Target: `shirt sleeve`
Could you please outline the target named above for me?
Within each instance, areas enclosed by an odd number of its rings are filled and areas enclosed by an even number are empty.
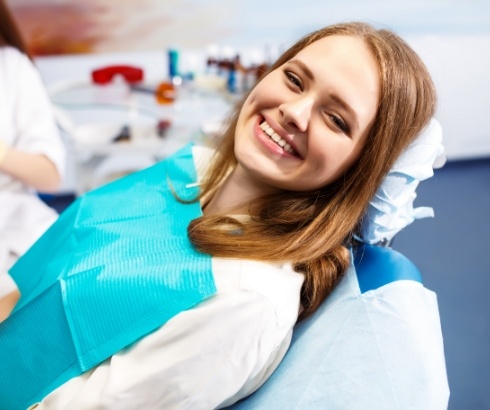
[[[15,72],[15,76],[11,76],[13,82],[10,87],[16,87],[14,106],[14,111],[17,134],[14,144],[17,148],[33,153],[43,154],[49,158],[56,167],[60,175],[64,175],[66,155],[66,149],[57,126],[52,105],[39,72],[32,62],[24,55],[12,49],[10,53],[12,58],[16,56]]]
[[[66,383],[46,397],[35,410],[75,408],[79,410],[101,409],[215,409],[230,405],[256,390],[277,366],[289,345],[291,335],[278,330],[276,313],[273,304],[257,292],[246,290],[238,290],[218,295],[190,310],[180,313],[155,332],[144,338],[126,350],[118,353],[99,366]]]

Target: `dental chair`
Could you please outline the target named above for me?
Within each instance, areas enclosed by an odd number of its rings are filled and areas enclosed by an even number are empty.
[[[290,348],[282,362],[266,383],[252,395],[228,408],[234,410],[321,410],[393,410],[397,409],[432,410],[447,409],[449,394],[439,316],[435,294],[423,286],[420,272],[412,262],[400,253],[392,249],[363,243],[353,251],[353,264],[339,285],[314,315],[295,326]]]
[[[369,205],[359,241],[352,249],[352,264],[337,287],[313,315],[296,325],[289,350],[279,366],[265,384],[252,395],[228,408],[234,410],[408,410],[447,410],[449,394],[439,313],[435,293],[424,287],[419,270],[407,257],[389,247],[396,233],[416,219],[434,215],[431,208],[422,207],[414,208],[415,190],[419,182],[433,175],[433,169],[443,165],[442,131],[436,120],[432,120],[428,127],[407,149],[392,169]]]

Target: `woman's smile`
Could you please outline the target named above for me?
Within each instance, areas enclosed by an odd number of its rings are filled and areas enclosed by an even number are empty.
[[[274,142],[281,148],[288,153],[294,156],[299,157],[299,155],[288,142],[284,139],[276,132],[273,129],[266,121],[265,121],[260,124],[260,128],[268,135],[273,142]]]
[[[301,157],[293,145],[294,144],[291,137],[280,132],[277,127],[272,125],[265,119],[259,117],[254,127],[255,134],[260,142],[267,150],[272,151],[273,154],[296,159],[301,159]]]

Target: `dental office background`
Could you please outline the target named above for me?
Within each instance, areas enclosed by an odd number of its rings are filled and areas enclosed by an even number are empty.
[[[210,53],[239,53],[244,64],[273,58],[302,35],[328,24],[340,21],[361,20],[395,30],[419,53],[431,72],[438,91],[439,102],[436,116],[443,128],[448,162],[489,164],[490,155],[490,0],[392,0],[137,0],[8,0],[35,55],[35,60],[49,89],[66,93],[70,84],[90,84],[91,70],[113,64],[127,64],[143,68],[147,85],[168,80],[168,49],[180,49],[182,69],[197,74],[206,70],[206,59]],[[468,277],[465,286],[446,292],[455,299],[441,300],[441,314],[446,323],[448,376],[452,392],[450,410],[490,409],[490,351],[488,347],[490,329],[489,310],[473,312],[471,296],[459,299],[470,283],[483,286],[482,277]],[[207,112],[203,105],[190,104],[180,120],[189,123],[197,120],[196,126],[208,125],[225,113],[222,105],[212,105]],[[464,330],[448,328],[452,321],[461,328],[463,322],[472,324],[471,332],[465,340]],[[445,317],[451,304],[457,304],[463,318]],[[489,179],[477,189],[485,192],[483,198],[488,202],[490,185]],[[123,125],[124,120],[107,110],[102,115]],[[464,271],[460,277],[453,280],[455,289],[466,279]],[[76,95],[70,96],[72,105],[68,112],[75,115]],[[71,190],[76,182],[67,178],[64,189]],[[474,334],[484,335],[481,341],[469,340]],[[490,274],[487,261],[479,270]],[[453,218],[464,216],[465,208],[462,204],[460,213]],[[459,241],[479,241],[470,236]],[[480,240],[489,244],[488,234]],[[468,344],[456,347],[461,340]],[[177,125],[178,115],[171,120]],[[450,232],[456,239],[459,232]],[[458,197],[458,191],[448,197]],[[470,306],[467,311],[462,310],[465,305]],[[170,110],[179,106],[177,101]],[[478,217],[489,218],[487,213]]]
[[[167,77],[166,49],[175,46],[185,51],[202,51],[214,44],[222,49],[253,50],[269,54],[273,57],[301,35],[332,22],[360,19],[395,30],[405,38],[423,58],[434,78],[439,94],[439,108],[437,116],[443,127],[448,159],[490,156],[490,80],[490,0],[413,0],[409,2],[380,0],[323,1],[317,0],[92,0],[8,0],[33,51],[44,79],[49,86],[60,80],[88,78],[91,69],[115,62],[129,63],[144,68],[146,78],[158,80]],[[194,61],[187,62],[191,69],[201,70],[205,61],[194,56]]]

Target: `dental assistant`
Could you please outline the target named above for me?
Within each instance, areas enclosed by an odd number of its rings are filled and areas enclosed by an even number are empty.
[[[17,26],[10,11],[4,1],[0,0],[0,210],[0,322],[6,317],[19,296],[16,286],[7,272],[13,264],[57,218],[57,213],[42,202],[35,192],[55,192],[60,184],[64,168],[65,148],[56,125],[50,103],[39,73],[30,58]]]

